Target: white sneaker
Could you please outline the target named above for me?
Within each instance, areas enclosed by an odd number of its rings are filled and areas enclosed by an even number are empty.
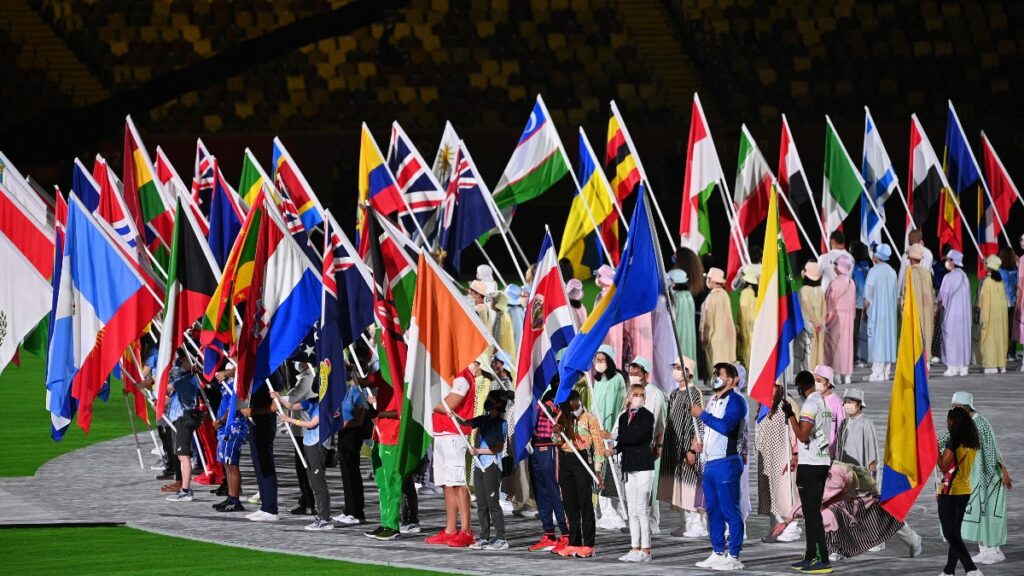
[[[400,526],[400,534],[416,534],[421,533],[421,528],[419,524],[404,524]]]
[[[340,514],[331,518],[332,521],[344,525],[352,525],[361,524],[360,520],[352,516],[345,514]]]
[[[703,538],[709,535],[707,531],[702,524],[698,523],[687,528],[683,534],[683,538],[694,539]]]
[[[183,490],[179,489],[176,493],[166,497],[166,500],[170,502],[191,502],[195,499],[192,490]]]
[[[780,542],[792,542],[800,539],[802,531],[796,521],[792,521],[776,539]]]
[[[638,551],[636,556],[633,562],[650,562],[652,559],[652,554],[648,552],[646,553],[642,551]]]
[[[502,510],[503,515],[507,516],[512,514],[514,510],[514,506],[511,501],[505,500],[499,500],[499,504]]]
[[[984,368],[983,373],[987,375],[993,374],[997,374],[998,370],[995,368]]]
[[[883,542],[876,546],[868,549],[867,551],[870,552],[876,552],[883,551],[885,548],[885,543]]]
[[[261,500],[260,495],[258,492],[249,497],[247,501],[251,504],[261,504]]]
[[[914,544],[910,550],[910,557],[915,558],[921,555],[923,551],[923,539],[920,535],[916,535],[916,539]]]
[[[728,554],[723,556],[724,560],[712,565],[710,569],[717,571],[739,571],[744,569],[744,565],[738,559]]]
[[[955,377],[959,375],[959,371],[956,367],[950,366],[942,375],[945,377]]]
[[[978,569],[966,573],[966,576],[983,576],[983,573]]]
[[[832,562],[837,562],[843,560],[845,557],[837,552],[833,552],[829,554],[829,561]]]
[[[601,518],[596,522],[596,527],[605,530],[613,531],[617,532],[628,525],[616,516],[606,516]]]
[[[637,557],[641,554],[639,550],[631,550],[624,555],[618,558],[619,561],[626,562],[633,562],[638,561]]]
[[[334,526],[331,522],[327,522],[317,517],[313,522],[303,528],[307,531],[324,531],[333,530]]]
[[[695,566],[699,568],[709,569],[713,569],[713,565],[714,566],[725,561],[727,556],[724,554],[720,554],[712,552],[707,559],[695,563]]]
[[[960,366],[958,369],[959,376],[968,376],[969,374],[969,367],[967,366]]]
[[[279,518],[277,514],[273,514],[265,512],[261,510],[257,510],[257,511],[247,516],[250,521],[259,522],[276,522]]]
[[[992,548],[982,546],[980,551],[977,555],[972,557],[972,559],[975,563],[988,565],[997,563],[1005,560],[1005,556],[998,547]]]

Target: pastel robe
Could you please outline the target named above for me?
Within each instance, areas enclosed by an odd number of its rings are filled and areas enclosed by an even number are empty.
[[[623,367],[638,356],[642,356],[649,360],[653,360],[654,356],[653,317],[652,313],[646,313],[623,322],[624,337],[622,355],[623,353]]]
[[[525,318],[524,308],[518,303],[510,303],[508,310],[509,315],[513,332],[513,336],[515,345],[515,349],[517,352],[521,341]],[[509,353],[515,356],[510,350]]]
[[[839,375],[849,375],[853,373],[854,357],[854,324],[856,312],[856,286],[849,276],[841,275],[833,279],[826,292],[825,347],[825,363],[831,367]]]
[[[997,547],[1007,544],[1007,489],[1002,483],[1002,470],[1003,460],[996,436],[988,420],[979,413],[975,412],[972,418],[977,428],[980,446],[971,469],[971,485],[972,491],[962,525],[961,534],[965,540],[974,541],[988,547]],[[949,433],[945,431],[938,436],[938,445],[941,450],[949,438]]]
[[[577,320],[578,326],[582,326],[586,321],[588,313],[587,309],[581,303],[579,307],[574,307],[570,305],[570,309],[573,314]]]
[[[1018,260],[1018,273],[1015,310],[1012,327],[1012,337],[1014,341],[1020,343],[1024,342],[1024,256]]]
[[[930,360],[934,330],[935,306],[935,296],[932,284],[932,275],[930,270],[921,265],[911,265],[908,271],[912,278],[922,331],[925,341],[923,350]],[[900,305],[901,311],[905,298],[905,285],[904,292],[901,298]]]
[[[745,367],[750,367],[750,362],[751,348],[753,344],[752,338],[756,306],[757,297],[753,288],[748,286],[740,292],[737,325],[737,353],[739,362]]]
[[[804,332],[800,338],[803,342],[796,352],[796,356],[800,361],[799,370],[813,370],[815,366],[824,363],[824,331],[823,327],[826,315],[824,292],[820,286],[802,286],[799,292],[799,298],[804,324]],[[816,326],[822,326],[821,330],[817,330]]]
[[[624,331],[623,324],[619,323],[612,326],[608,331],[603,343],[611,346],[617,356],[613,360],[617,367],[621,369],[627,365],[623,360],[623,347]],[[596,308],[607,293],[607,289],[603,289],[595,299],[594,307]]]
[[[865,285],[865,304],[867,311],[868,360],[873,363],[895,363],[897,348],[897,272],[885,262],[874,265],[868,273]]]
[[[972,323],[969,280],[961,268],[956,268],[944,276],[937,299],[938,305],[943,308],[942,325],[942,362],[948,366],[969,366],[971,359],[971,348],[972,344],[970,327]]]
[[[701,341],[705,349],[708,363],[708,375],[712,374],[711,368],[718,363],[726,362],[730,363],[736,361],[736,327],[732,318],[731,303],[727,292],[721,288],[714,288],[703,303],[702,310],[700,331]]]
[[[1006,368],[1006,352],[1008,348],[1008,310],[1005,289],[1002,283],[987,277],[983,282],[978,296],[979,324],[978,362],[984,368]]]
[[[515,344],[514,332],[512,326],[512,319],[508,311],[495,310],[493,313],[495,318],[492,330],[495,340],[502,350],[509,354],[512,360],[515,361],[518,353],[518,350]]]
[[[695,303],[691,293],[687,290],[670,290],[675,316],[674,321],[677,341],[685,356],[695,360],[697,358],[696,325]]]

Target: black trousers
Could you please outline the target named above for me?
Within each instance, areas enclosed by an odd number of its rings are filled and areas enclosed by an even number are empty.
[[[418,496],[415,485],[414,478],[415,474],[410,474],[404,481],[402,485],[402,499],[400,512],[402,525],[419,524],[418,513]]]
[[[295,452],[294,459],[295,467],[300,494],[298,505],[307,508],[313,508],[315,503],[315,498],[309,479],[306,468],[304,468],[297,452]],[[309,462],[309,466],[313,466],[313,462]]]
[[[158,434],[160,438],[165,461],[165,471],[169,470],[174,473],[174,477],[176,481],[182,481],[180,462],[174,452],[174,433],[169,426],[158,426]]]
[[[806,542],[805,560],[812,563],[829,561],[829,555],[825,539],[825,534],[821,510],[824,489],[830,467],[829,465],[814,465],[798,464],[796,482],[805,520]]]
[[[961,536],[961,528],[970,495],[939,495],[938,500],[938,513],[943,535],[948,543],[948,549],[947,562],[944,569],[944,574],[954,574],[958,560],[962,564],[966,573],[977,569]]]
[[[272,514],[278,514],[278,483],[274,458],[273,446],[276,433],[276,414],[258,415],[252,417],[254,423],[251,429],[249,437],[250,447],[253,466],[260,494],[261,504],[260,510]]]
[[[361,520],[365,519],[364,504],[364,491],[363,480],[360,474],[360,461],[361,457],[360,450],[362,443],[362,434],[360,430],[354,429],[342,429],[339,435],[337,450],[340,470],[343,483],[344,497],[344,514],[348,515]]]
[[[559,461],[558,476],[565,513],[570,532],[570,546],[584,546],[593,547],[595,542],[595,516],[592,499],[593,481],[589,473],[585,467],[573,453],[569,453],[559,450]]]

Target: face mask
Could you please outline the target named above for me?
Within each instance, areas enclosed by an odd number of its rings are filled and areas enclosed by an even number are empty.
[[[820,382],[816,380],[815,383],[814,388],[816,392],[822,393],[826,390],[828,389],[828,384],[824,382]]]
[[[630,400],[630,405],[632,409],[636,410],[643,406],[645,399],[641,397],[632,397]]]
[[[580,417],[583,412],[583,410],[582,406],[572,411],[574,415],[576,418]]]
[[[642,384],[642,381],[641,376],[637,375],[630,375],[629,378],[629,382],[631,385],[636,384]]]
[[[850,403],[844,403],[844,412],[849,416],[854,416],[857,412],[857,408],[856,404]]]
[[[716,377],[712,382],[712,386],[714,390],[718,391],[725,387],[726,383],[722,378]]]
[[[607,369],[607,363],[603,361],[594,361],[594,367],[595,371],[599,373],[604,373]]]
[[[678,383],[678,382],[682,382],[684,378],[683,370],[681,369],[674,369],[673,372],[673,380]]]

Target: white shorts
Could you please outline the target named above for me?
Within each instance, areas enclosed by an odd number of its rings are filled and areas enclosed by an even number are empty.
[[[432,465],[435,485],[444,486],[467,486],[466,472],[467,466],[466,460],[467,450],[465,442],[458,434],[438,436],[434,438],[434,448]]]

